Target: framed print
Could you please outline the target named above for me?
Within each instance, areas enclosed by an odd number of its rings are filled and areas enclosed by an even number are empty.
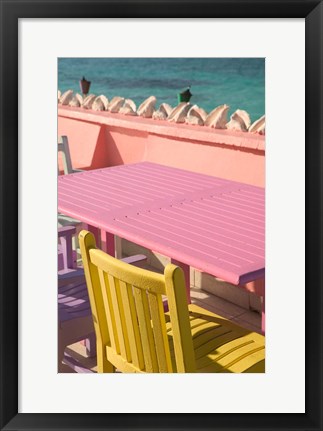
[[[322,221],[321,171],[322,167],[322,2],[292,1],[275,2],[262,0],[257,2],[131,2],[81,2],[75,1],[1,2],[1,231],[1,430],[45,429],[235,429],[322,429],[322,303],[321,299]],[[57,137],[63,125],[76,123],[77,117],[69,118],[62,105],[57,108],[57,89],[66,95],[70,77],[79,76],[84,100],[87,94],[93,62],[89,62],[85,74],[82,58],[111,59],[101,63],[92,88],[115,68],[115,90],[118,76],[124,74],[124,85],[131,86],[134,64],[147,69],[144,76],[152,80],[162,72],[157,68],[171,69],[178,59],[193,58],[188,67],[198,70],[205,59],[252,59],[253,78],[243,69],[242,77],[245,88],[257,79],[256,67],[265,73],[266,117],[266,372],[251,374],[214,373],[142,374],[57,373],[56,339],[57,335],[57,207],[60,196],[57,187]],[[157,128],[144,119],[139,133],[127,132],[136,147],[129,159],[130,163],[144,133],[153,135],[151,141],[157,158],[176,150],[174,146],[158,148]],[[247,182],[258,177],[243,168],[244,158],[232,142],[230,148],[236,161],[230,165],[234,181]],[[196,106],[186,132],[174,124],[178,141],[190,141],[204,114]],[[262,115],[265,107],[256,102],[264,81],[261,77],[259,89],[254,83],[246,93],[255,120]],[[114,150],[111,154],[117,166],[124,147],[115,120],[111,121]],[[77,114],[96,131],[98,126],[90,111]],[[220,100],[226,81],[226,72],[219,76],[216,97]],[[196,174],[200,160],[192,154],[185,160]],[[145,87],[144,81],[138,96],[130,91],[128,97],[140,104]],[[98,153],[87,154],[93,168],[97,168]],[[188,90],[178,95],[178,103],[190,103],[186,98]],[[158,244],[146,235],[144,240],[158,251]],[[83,140],[84,126],[77,128],[77,139]],[[242,67],[246,63],[233,61],[224,65],[232,71],[234,62]],[[207,73],[204,77],[206,101],[209,83]],[[132,101],[128,101],[127,112],[136,111]],[[173,91],[179,86],[174,74]],[[204,151],[210,151],[204,137]],[[218,165],[224,177],[227,169]],[[240,169],[243,174],[248,180],[239,179]],[[205,104],[205,108],[210,112],[214,106]],[[86,131],[89,143],[93,132]],[[132,230],[122,232],[132,238]],[[150,99],[142,109],[149,109]],[[196,229],[203,228],[201,220]],[[153,59],[164,59],[154,64]],[[120,59],[125,62],[121,70]]]

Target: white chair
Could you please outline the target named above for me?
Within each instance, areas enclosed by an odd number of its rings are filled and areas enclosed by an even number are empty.
[[[63,135],[58,137],[58,153],[61,153],[62,157],[63,165],[63,171],[65,175],[78,172],[82,172],[82,170],[77,169],[73,169],[70,153],[69,147],[68,140],[67,136]]]
[[[69,148],[68,137],[64,135],[58,137],[58,153],[61,153],[62,157],[64,175],[80,172],[83,171],[78,169],[73,169]],[[73,246],[74,250],[78,250],[78,233],[82,230],[83,226],[81,221],[69,216],[59,213],[58,214],[58,227],[61,228],[61,227],[74,226],[76,229],[76,235],[73,239]],[[58,176],[60,173],[59,166],[58,168]]]

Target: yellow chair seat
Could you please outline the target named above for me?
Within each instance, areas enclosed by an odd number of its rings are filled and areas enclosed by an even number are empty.
[[[265,338],[261,335],[243,328],[218,315],[204,309],[194,304],[189,304],[189,317],[196,363],[196,373],[245,373],[265,373]],[[174,353],[172,335],[172,328],[169,313],[166,313],[166,324],[171,354],[173,369],[176,370],[176,363]]]

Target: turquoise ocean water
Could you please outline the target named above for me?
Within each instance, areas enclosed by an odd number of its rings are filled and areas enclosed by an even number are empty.
[[[133,99],[137,106],[148,97],[152,95],[157,96],[157,106],[164,101],[174,107],[177,103],[177,93],[186,89],[190,84],[192,96],[190,102],[198,105],[208,112],[217,106],[225,103],[230,106],[230,115],[237,109],[244,109],[249,113],[253,122],[265,113],[265,59],[261,58],[59,58],[58,63],[58,88],[63,92],[69,89],[80,93],[79,81],[83,76],[91,82],[90,92],[97,95],[104,94],[110,99],[117,96]]]

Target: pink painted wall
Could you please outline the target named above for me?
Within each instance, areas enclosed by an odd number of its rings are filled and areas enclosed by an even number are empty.
[[[167,122],[95,111],[59,106],[58,111],[58,135],[68,135],[72,160],[74,168],[89,169],[132,163],[142,161],[149,161],[242,182],[264,187],[265,183],[265,137],[261,135],[182,124],[175,124]]]
[[[144,161],[148,160],[146,156],[147,149],[147,145],[150,141],[148,132],[143,131],[139,131],[134,128],[131,129],[121,128],[114,126],[104,126],[104,130],[105,142],[108,149],[108,153],[107,166],[113,166],[123,164],[135,163],[140,161]]]
[[[107,166],[108,154],[108,147],[106,143],[106,139],[104,127],[102,125],[73,119],[64,117],[58,117],[58,135],[67,135],[69,142],[69,146],[73,168],[84,168],[93,169]]]

